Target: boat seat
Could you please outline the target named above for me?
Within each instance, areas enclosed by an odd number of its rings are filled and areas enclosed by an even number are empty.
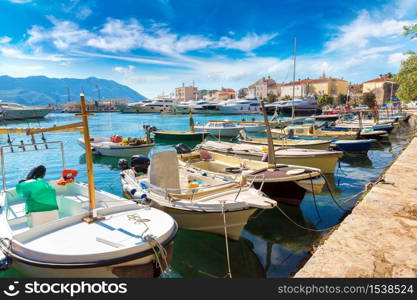
[[[87,196],[81,195],[58,195],[57,200],[61,217],[69,216],[85,212],[88,208],[89,204],[89,200]]]

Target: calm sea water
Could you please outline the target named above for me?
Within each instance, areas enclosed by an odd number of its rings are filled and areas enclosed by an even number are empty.
[[[239,241],[229,241],[232,277],[287,277],[296,272],[308,256],[313,244],[324,232],[305,230],[295,224],[315,230],[328,228],[340,222],[357,198],[348,199],[365,189],[366,184],[377,179],[384,170],[398,154],[406,143],[408,134],[412,130],[411,125],[405,123],[396,134],[392,134],[389,139],[377,143],[368,154],[354,155],[346,155],[342,158],[335,174],[327,178],[336,203],[327,189],[320,195],[307,194],[299,208],[282,205],[278,205],[287,216],[277,209],[261,211],[252,216],[244,230]],[[172,267],[174,277],[223,277],[227,272],[225,241],[223,237],[208,233],[180,230],[175,240]],[[155,125],[158,129],[181,130],[188,130],[188,115],[102,113],[90,118],[90,135],[109,137],[114,134],[130,137],[144,136],[143,124]],[[25,153],[21,152],[6,157],[6,182],[8,187],[14,186],[35,166],[42,164],[47,167],[46,180],[59,179],[62,168],[61,154],[58,150]],[[66,168],[79,170],[78,180],[86,182],[85,154],[76,141],[81,135],[75,132],[45,133],[47,141],[60,141],[64,142]],[[95,187],[118,195],[122,195],[117,164],[119,158],[94,157]],[[79,118],[71,114],[49,114],[44,120],[29,122],[8,122],[7,127],[50,127],[79,121]],[[221,119],[217,116],[195,115],[194,120],[201,123],[214,119]],[[11,268],[0,273],[0,277],[21,277],[16,271]],[[29,142],[29,138],[24,135],[12,135],[13,142],[18,143],[22,140]],[[172,149],[172,145],[157,145],[150,154],[167,149]],[[243,117],[230,115],[221,117],[222,119],[239,120]],[[0,144],[7,144],[7,136],[0,136]],[[256,116],[256,120],[262,120],[262,116]]]

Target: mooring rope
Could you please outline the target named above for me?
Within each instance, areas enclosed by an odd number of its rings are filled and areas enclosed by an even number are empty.
[[[160,253],[160,255],[164,262],[166,267],[167,273],[169,278],[171,278],[171,271],[168,264],[167,257],[167,252],[165,248],[154,238],[150,235],[148,235],[145,237],[147,241],[152,248],[155,255],[157,269],[158,268],[161,270],[161,274],[164,270],[164,269],[160,259],[159,256]],[[159,250],[159,254],[158,254],[157,250]]]
[[[225,237],[226,255],[227,259],[228,273],[224,277],[229,276],[229,278],[232,278],[229,253],[228,238],[227,231],[226,216],[224,206],[224,201],[220,201],[221,203],[223,219],[224,229]]]

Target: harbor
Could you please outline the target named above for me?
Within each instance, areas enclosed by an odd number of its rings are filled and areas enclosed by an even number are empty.
[[[160,276],[191,278],[195,277],[212,278],[232,277],[237,278],[269,278],[301,276],[310,263],[305,264],[314,250],[341,221],[340,229],[349,220],[351,211],[368,190],[373,183],[379,181],[380,177],[391,164],[400,160],[407,150],[395,161],[414,133],[415,122],[413,118],[406,122],[402,122],[396,131],[391,133],[384,139],[374,141],[370,149],[366,153],[344,152],[331,172],[326,175],[319,193],[312,190],[305,191],[298,205],[277,201],[276,206],[270,209],[260,209],[250,215],[238,235],[227,239],[223,234],[184,229],[181,225],[174,240],[170,269]],[[103,137],[120,136],[122,140],[129,137],[134,138],[147,136],[147,126],[156,126],[156,132],[163,130],[186,132],[190,129],[190,116],[186,114],[128,114],[113,112],[89,117],[90,121],[90,136],[95,137]],[[47,180],[60,179],[62,169],[59,155],[51,155],[46,152],[40,152],[28,161],[31,154],[22,151],[4,162],[7,173],[7,188],[14,187],[24,174],[28,173],[33,166],[41,164],[47,166]],[[103,191],[119,196],[126,196],[126,191],[120,180],[120,157],[103,156],[96,153],[93,157],[95,186],[98,191]],[[44,132],[47,141],[62,140],[65,151],[66,168],[78,171],[77,181],[87,182],[86,156],[83,148],[76,142],[80,137],[79,132]],[[18,121],[9,121],[3,126],[10,131],[10,139],[17,141],[27,138],[20,133],[12,133],[11,129],[20,127],[45,128],[79,122],[79,117],[68,113],[51,113],[43,119],[23,123]],[[253,114],[249,116],[235,115],[220,115],[215,116],[201,114],[192,116],[194,124],[205,124],[215,119],[242,122],[243,117],[247,120],[252,119],[262,125],[264,119],[261,114]],[[179,141],[175,140],[155,141],[155,145],[146,153],[151,159],[155,154],[170,150],[174,150]],[[15,270],[12,263],[8,269],[0,272],[1,277],[23,277],[24,275]],[[252,138],[265,139],[265,132],[248,134]],[[219,137],[214,134],[206,138],[211,142],[218,142]],[[8,144],[8,135],[0,135],[2,145]],[[230,143],[233,137],[222,137],[222,144]],[[191,144],[192,148],[202,142],[198,141]],[[264,145],[259,148],[265,153]],[[315,261],[315,253],[310,262]],[[305,263],[304,269],[299,270]],[[280,163],[279,156],[276,163]],[[385,181],[390,182],[386,176]]]

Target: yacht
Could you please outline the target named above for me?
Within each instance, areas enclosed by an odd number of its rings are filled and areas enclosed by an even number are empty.
[[[15,103],[7,102],[2,102],[0,99],[0,118],[4,120],[15,120],[26,119],[41,118],[45,117],[49,113],[53,111],[52,106],[48,107],[44,106],[26,106]]]
[[[138,111],[138,107],[139,107],[145,104],[150,103],[153,101],[151,100],[145,100],[143,101],[130,103],[126,105],[118,105],[117,108],[123,113],[137,113]]]
[[[261,112],[260,103],[258,100],[254,99],[230,99],[232,100],[225,101],[221,103],[220,102],[219,108],[222,114],[252,114]]]
[[[200,101],[193,105],[192,104],[191,109],[192,113],[199,114],[220,114],[222,113],[220,109],[221,104],[220,103],[216,103],[204,101]]]
[[[175,100],[168,98],[164,97],[160,97],[148,103],[142,104],[144,105],[137,106],[137,112],[140,113],[163,113],[172,112],[174,107],[175,101]]]
[[[183,101],[181,102],[180,102],[174,106],[174,112],[179,114],[184,113],[182,114],[188,113],[192,110],[192,106],[196,105],[197,102],[195,101]]]
[[[322,113],[322,109],[315,99],[294,99],[294,101],[290,100],[286,101],[281,101],[274,103],[275,108],[278,114],[285,115],[292,115],[292,108],[294,104],[295,116],[304,116],[319,115]]]

